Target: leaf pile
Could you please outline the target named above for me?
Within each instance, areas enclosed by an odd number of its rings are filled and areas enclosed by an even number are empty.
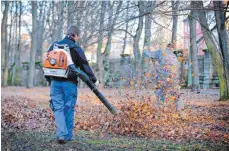
[[[32,106],[30,103],[34,101],[27,98],[18,96],[10,96],[1,99],[1,106],[2,108],[1,113],[2,111],[1,125],[3,129],[22,129],[31,130],[35,129],[41,131],[46,131],[54,128],[53,121],[54,120],[49,120],[53,118],[51,111],[49,110],[51,109],[47,109],[40,107],[36,106]]]
[[[119,114],[115,116],[111,114],[99,100],[94,96],[83,95],[79,98],[84,100],[77,105],[75,114],[75,130],[84,130],[97,131],[101,132],[101,136],[106,136],[109,134],[115,135],[148,137],[150,138],[170,140],[180,141],[203,140],[209,140],[213,142],[218,142],[229,143],[229,104],[226,102],[215,102],[207,103],[208,100],[199,101],[194,97],[189,100],[186,99],[186,103],[190,101],[185,107],[184,114],[180,114],[168,108],[158,109],[154,106],[153,98],[141,97],[140,101],[136,101],[134,97],[130,96],[125,99],[118,100],[117,94],[112,98],[108,97],[112,104],[116,106],[120,112]],[[1,120],[3,129],[20,129],[42,131],[55,130],[53,114],[49,107],[42,107],[38,104],[34,105],[34,100],[18,96],[8,96],[6,97],[2,97],[2,118]],[[200,100],[200,94],[197,98]]]
[[[229,141],[229,129],[223,126],[228,126],[229,123],[225,125],[225,121],[221,122],[216,119],[210,114],[206,112],[195,112],[190,108],[186,108],[182,114],[166,108],[158,110],[154,106],[152,102],[147,100],[143,101],[127,101],[119,106],[120,114],[116,116],[111,115],[104,107],[98,106],[91,106],[89,110],[87,106],[78,108],[79,112],[76,118],[77,123],[76,124],[77,129],[91,130],[96,129],[101,129],[101,135],[104,136],[107,134],[130,135],[141,136],[160,139],[173,140],[179,141],[190,140],[210,140],[214,142],[217,141],[228,143]]]

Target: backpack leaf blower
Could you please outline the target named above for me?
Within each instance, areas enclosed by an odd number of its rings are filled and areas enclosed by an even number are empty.
[[[68,76],[68,71],[70,70],[74,72],[79,78],[85,82],[88,86],[95,94],[108,109],[112,114],[116,114],[119,112],[118,111],[99,91],[96,86],[89,78],[86,73],[75,67],[75,66],[70,55],[70,50],[67,44],[62,45],[60,44],[55,43],[53,50],[45,54],[44,59],[44,65],[43,69],[44,73],[45,76],[60,77],[67,78]]]

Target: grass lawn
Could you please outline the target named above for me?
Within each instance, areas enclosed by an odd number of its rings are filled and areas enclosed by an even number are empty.
[[[135,150],[138,151],[147,150],[152,151],[163,150],[171,150],[171,151],[175,150],[184,151],[188,150],[192,151],[196,150],[197,151],[206,151],[210,150],[215,151],[225,151],[229,150],[229,144],[222,144],[216,143],[216,144],[204,141],[202,142],[172,142],[160,140],[155,140],[146,138],[136,137],[111,136],[101,137],[98,132],[81,131],[83,130],[77,132],[77,135],[74,136],[73,140],[63,145],[57,144],[55,138],[55,134],[50,132],[42,132],[20,131],[2,131],[2,145],[1,147],[2,151],[6,151],[10,150],[17,151],[34,151],[38,150],[43,151],[52,151],[56,150],[67,151],[79,150],[86,151],[96,150],[109,151]]]

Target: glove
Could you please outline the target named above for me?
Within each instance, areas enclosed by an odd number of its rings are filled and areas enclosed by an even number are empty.
[[[99,80],[98,80],[94,83],[96,86],[99,85],[100,81],[99,83]]]

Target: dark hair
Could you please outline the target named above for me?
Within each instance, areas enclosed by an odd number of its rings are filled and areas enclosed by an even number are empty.
[[[169,43],[168,42],[167,47],[171,47],[172,45],[173,44]]]
[[[67,35],[70,36],[76,37],[75,36],[75,35],[79,36],[80,34],[80,30],[77,26],[73,26],[73,25],[69,27],[67,31]]]

